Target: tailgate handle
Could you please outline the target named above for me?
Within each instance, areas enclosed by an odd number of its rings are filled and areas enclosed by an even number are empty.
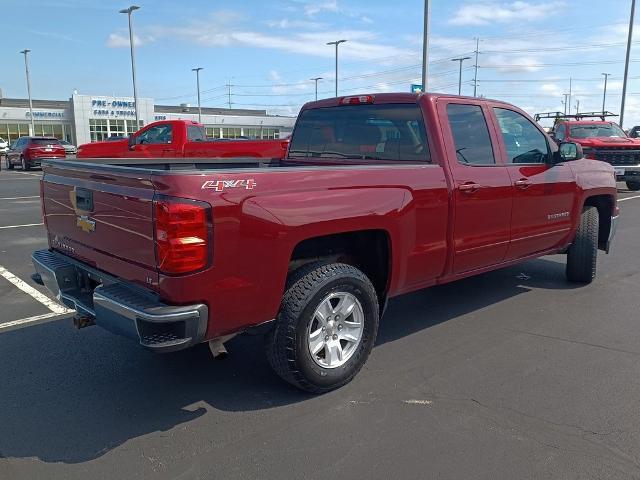
[[[89,211],[93,211],[94,206],[93,203],[93,192],[90,190],[79,188],[75,191],[76,199],[76,208],[80,210]]]

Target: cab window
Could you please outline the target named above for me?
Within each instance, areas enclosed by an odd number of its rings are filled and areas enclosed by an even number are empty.
[[[559,124],[555,131],[555,138],[559,141],[564,141],[565,139],[565,125],[563,124]]]
[[[206,141],[206,137],[204,128],[199,126],[193,125],[188,125],[187,130],[187,136],[189,142],[202,141]]]
[[[138,136],[136,143],[141,144],[168,144],[172,142],[172,124],[162,124],[151,127],[144,132]]]
[[[511,110],[500,108],[493,108],[498,121],[507,153],[507,162],[521,164],[541,164],[547,162],[550,154],[545,135],[533,125],[531,121],[521,114]]]
[[[447,106],[447,113],[453,137],[457,159],[459,163],[473,165],[495,165],[495,158],[487,124],[481,107],[477,105],[456,104],[452,103]]]

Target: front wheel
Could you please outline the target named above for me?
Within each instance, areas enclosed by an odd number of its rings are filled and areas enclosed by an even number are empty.
[[[12,170],[14,169],[14,165],[11,162],[8,155],[5,155],[5,161],[6,169],[8,170]]]
[[[323,393],[342,386],[352,380],[366,362],[376,339],[379,320],[378,300],[374,287],[365,274],[353,266],[338,263],[328,264],[315,263],[300,268],[290,278],[274,328],[266,337],[266,351],[269,362],[276,373],[288,382],[303,390],[314,393]]]
[[[640,190],[640,181],[626,181],[627,190],[636,191]]]
[[[575,240],[569,248],[567,256],[566,273],[567,279],[572,282],[585,283],[591,283],[596,275],[597,252],[598,248],[599,217],[598,210],[594,207],[590,206],[583,209]]]

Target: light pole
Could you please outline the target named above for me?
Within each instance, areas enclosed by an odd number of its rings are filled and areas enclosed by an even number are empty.
[[[28,63],[28,53],[30,52],[29,48],[19,52],[24,54],[25,67],[27,87],[29,103],[30,119],[30,125],[31,129],[30,134],[35,136],[35,131],[33,114],[32,101],[30,82],[30,75]]]
[[[470,57],[462,57],[458,58],[455,58],[450,61],[458,61],[459,63],[459,84],[458,95],[461,95],[461,82],[462,68],[462,64],[464,60],[470,59]]]
[[[621,105],[620,112],[620,127],[624,128],[623,127],[625,105],[627,84],[628,76],[628,70],[630,58],[630,52],[632,43],[633,25],[634,18],[635,12],[635,0],[632,0],[631,7],[629,26],[628,35],[628,39],[626,53],[624,75],[622,95]]]
[[[603,74],[605,78],[604,83],[603,99],[602,106],[602,113],[604,114],[606,110],[605,111],[606,98],[607,86],[607,82],[608,76],[612,75],[609,73],[602,73],[602,76]]]
[[[327,42],[327,45],[335,45],[335,95],[337,98],[338,94],[338,48],[339,44],[346,42],[348,41],[344,39],[343,39],[331,42]]]
[[[199,71],[203,69],[203,67],[196,67],[191,70],[196,72],[197,88],[198,113],[198,122],[201,123],[201,109],[200,90],[199,75]]]
[[[479,45],[480,39],[476,37],[475,39],[476,41],[475,59],[474,72],[474,92],[473,96],[477,98],[477,88],[478,78],[477,80],[478,72],[478,63],[479,49]]]
[[[317,102],[318,98],[318,81],[324,78],[322,77],[313,77],[315,78],[311,78],[310,80],[315,82],[315,99]]]
[[[132,5],[125,9],[120,10],[119,13],[128,14],[128,22],[130,42],[130,49],[132,69],[133,90],[134,98],[135,111],[136,123],[136,130],[140,129],[139,113],[137,92],[136,79],[135,59],[134,48],[134,38],[132,28],[132,21],[131,16],[132,12],[140,8],[140,6]]]
[[[430,0],[424,0],[423,37],[422,67],[422,91],[427,93],[428,89],[428,56],[429,34]]]

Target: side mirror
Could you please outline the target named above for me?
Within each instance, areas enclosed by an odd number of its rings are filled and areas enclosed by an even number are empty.
[[[555,155],[555,163],[559,163],[568,161],[572,161],[584,158],[584,155],[582,147],[580,144],[571,142],[562,142],[559,144],[559,148]]]
[[[128,146],[129,150],[133,150],[133,148],[136,144],[136,137],[132,135],[128,137]]]

